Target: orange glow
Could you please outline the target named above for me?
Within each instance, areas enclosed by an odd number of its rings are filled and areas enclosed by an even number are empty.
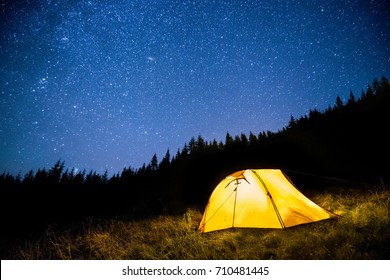
[[[200,232],[206,232],[234,227],[267,228],[283,228],[330,218],[335,217],[336,215],[322,208],[313,202],[296,189],[280,170],[276,169],[260,169],[256,170],[245,170],[236,172],[223,179],[216,187],[211,195],[199,227]]]

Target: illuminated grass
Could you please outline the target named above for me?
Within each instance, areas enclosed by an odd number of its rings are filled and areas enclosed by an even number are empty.
[[[328,220],[281,230],[265,229],[231,229],[201,234],[196,230],[202,216],[201,212],[190,209],[183,215],[173,216],[163,216],[137,221],[111,220],[87,220],[64,231],[54,227],[48,227],[45,234],[38,240],[28,241],[13,252],[10,258],[23,259],[183,259],[385,259],[389,257],[390,237],[390,221],[389,216],[390,190],[382,186],[370,191],[338,191],[323,193],[311,197],[316,203],[342,216],[338,219]]]

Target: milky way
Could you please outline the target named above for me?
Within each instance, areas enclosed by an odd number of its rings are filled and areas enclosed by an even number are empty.
[[[160,160],[168,148],[172,156],[192,138],[200,135],[208,141],[214,140],[223,141],[227,131],[232,135],[252,132],[277,131],[287,125],[291,116],[300,117],[312,109],[323,110],[333,105],[338,94],[345,101],[351,90],[358,96],[375,77],[390,76],[390,14],[388,1],[205,1],[134,1],[118,0],[96,1],[12,1],[2,0],[1,4],[0,87],[0,172],[22,173],[40,168],[50,168],[60,158],[67,167],[113,173],[119,172],[126,166],[136,168],[150,161],[155,152]]]

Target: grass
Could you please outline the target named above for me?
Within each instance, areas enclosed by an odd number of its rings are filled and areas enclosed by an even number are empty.
[[[165,215],[137,221],[129,221],[122,219],[98,220],[91,218],[63,229],[58,226],[47,227],[45,233],[38,239],[26,239],[15,247],[6,255],[6,259],[63,259],[67,260],[94,259],[114,260],[129,259],[156,259],[160,260],[187,259],[387,259],[390,255],[390,221],[389,217],[390,189],[383,186],[365,190],[336,190],[319,193],[309,198],[329,210],[341,215],[339,219],[327,220],[280,230],[272,229],[230,229],[201,234],[196,230],[203,214],[199,211],[190,208],[182,215]]]

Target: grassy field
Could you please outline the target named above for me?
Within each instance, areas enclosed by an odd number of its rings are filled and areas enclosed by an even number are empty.
[[[340,215],[340,218],[283,229],[231,229],[201,234],[196,230],[202,216],[201,210],[188,209],[183,215],[164,215],[143,220],[133,221],[122,219],[100,220],[90,218],[65,228],[53,225],[46,228],[46,232],[38,238],[24,240],[17,245],[6,255],[7,259],[122,259],[228,259],[388,259],[390,255],[390,221],[389,217],[390,189],[382,185],[368,190],[337,190],[308,195],[314,201],[323,207]]]

